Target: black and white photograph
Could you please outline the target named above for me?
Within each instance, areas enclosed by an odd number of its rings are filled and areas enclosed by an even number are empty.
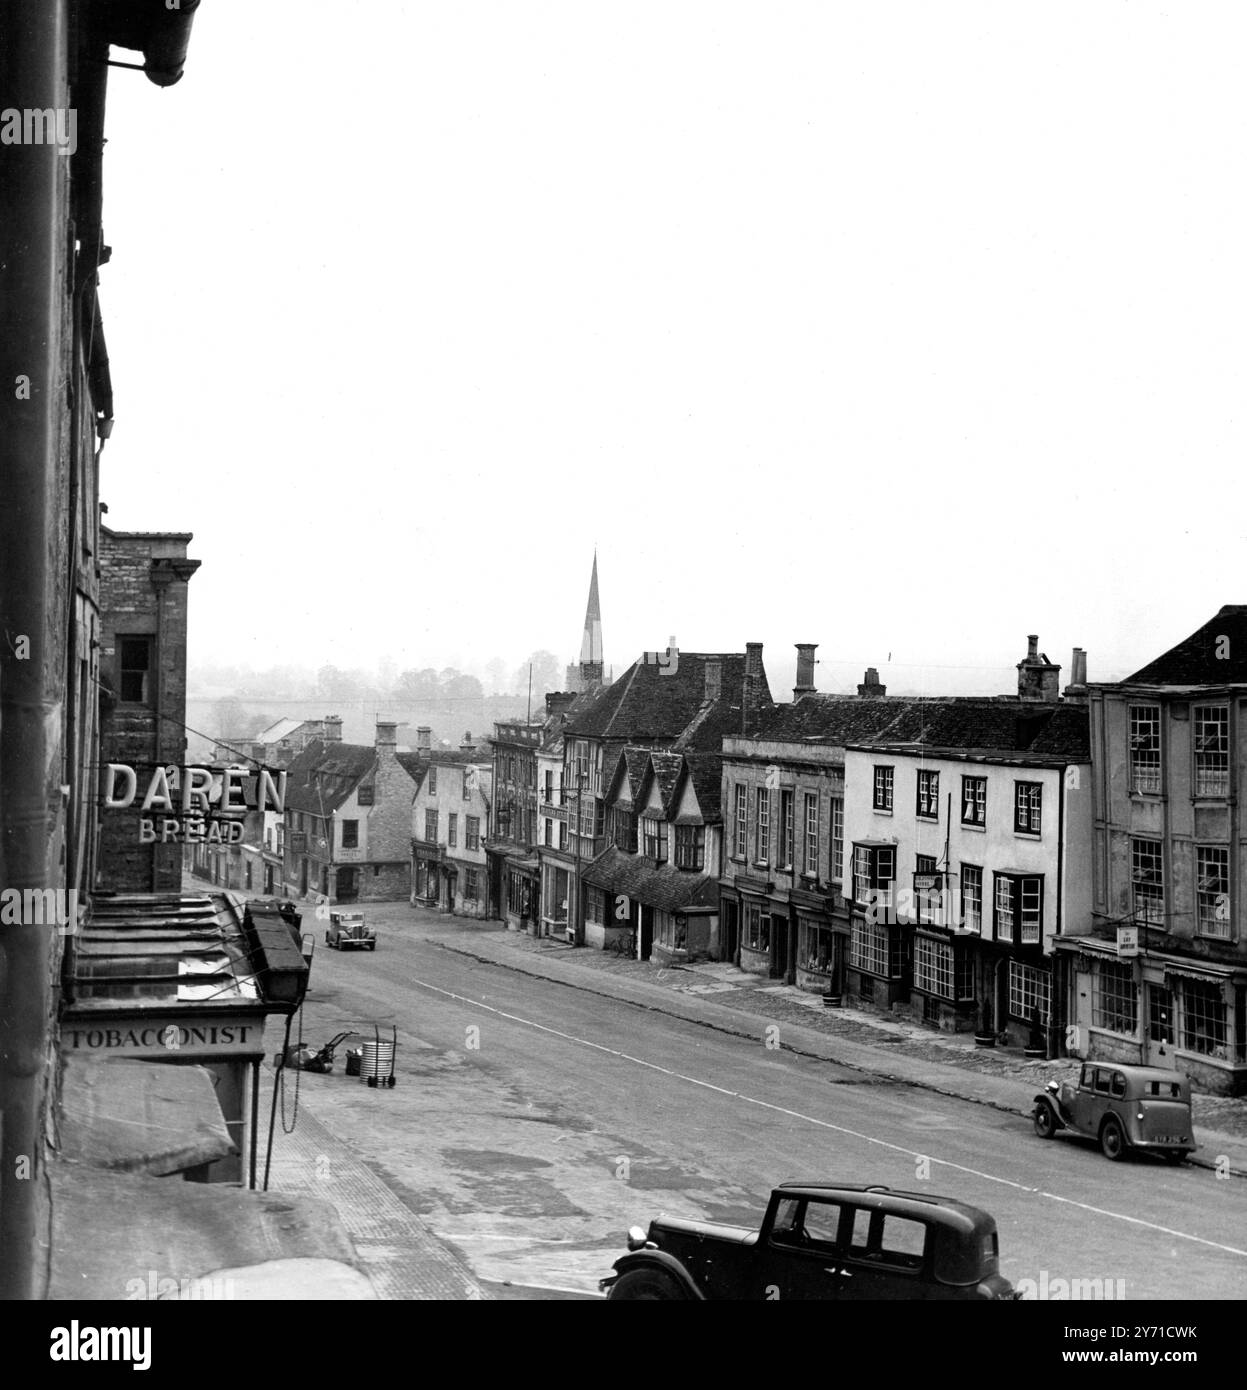
[[[24,1332],[34,1364],[101,1363],[171,1375],[222,1309],[266,1343],[261,1302],[334,1302],[344,1342],[408,1325],[382,1303],[863,1302],[853,1352],[893,1371],[1031,1336],[1036,1372],[1081,1362],[1191,1368],[1232,1346],[1229,1319],[1247,1293],[1247,712],[1247,13],[1234,3],[758,0],[0,0],[0,1297],[54,1305]],[[928,1305],[988,1301],[1056,1306],[959,1315]]]

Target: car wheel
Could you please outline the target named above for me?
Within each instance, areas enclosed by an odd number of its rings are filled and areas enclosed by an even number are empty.
[[[1100,1143],[1102,1151],[1105,1157],[1113,1161],[1117,1161],[1123,1157],[1127,1146],[1124,1132],[1119,1121],[1115,1117],[1109,1116],[1103,1124],[1100,1135]]]
[[[1178,1166],[1186,1162],[1188,1155],[1186,1150],[1163,1150],[1162,1155],[1165,1162],[1171,1166]]]
[[[332,946],[330,935],[327,931],[325,934],[325,942],[326,946]]]
[[[368,949],[375,952],[376,948],[376,943],[370,943]]]
[[[609,1300],[678,1301],[684,1297],[673,1279],[657,1270],[642,1269],[623,1273],[611,1287],[607,1296]]]
[[[1036,1103],[1033,1114],[1033,1124],[1035,1132],[1040,1138],[1051,1139],[1055,1134],[1057,1127],[1056,1118],[1051,1106],[1041,1101]]]

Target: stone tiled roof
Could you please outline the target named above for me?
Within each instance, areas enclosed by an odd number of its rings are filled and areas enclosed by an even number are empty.
[[[681,754],[656,751],[650,754],[650,763],[653,779],[657,786],[664,816],[668,818],[673,814],[672,799],[680,780],[683,767],[683,758]]]
[[[375,747],[337,742],[326,743],[318,739],[312,741],[290,764],[287,770],[286,809],[325,816],[338,809],[350,796],[357,785],[374,767],[376,755]]]
[[[718,753],[691,753],[685,755],[685,764],[692,781],[703,820],[709,824],[721,820],[722,755]]]
[[[657,740],[670,744],[679,739],[697,717],[706,728],[704,738],[696,736],[695,746],[721,746],[722,728],[733,723],[740,728],[746,656],[742,653],[696,653],[679,651],[674,671],[638,660],[615,683],[594,693],[569,717],[565,732],[579,737]],[[714,703],[717,709],[704,711],[707,663],[719,663],[721,696]],[[764,670],[755,691],[760,710],[773,704]]]
[[[835,746],[869,744],[939,748],[964,752],[1007,752],[1085,761],[1090,757],[1088,710],[1083,704],[1025,701],[1010,697],[868,698],[811,694],[789,705],[778,706],[763,716],[758,737],[767,742],[810,742]]]
[[[583,872],[584,881],[593,886],[607,889],[614,893],[624,893],[650,906],[671,912],[697,907],[717,906],[719,894],[718,879],[711,875],[676,869],[670,864],[654,865],[651,860],[610,847]]]
[[[1247,683],[1247,605],[1226,605],[1212,618],[1187,638],[1128,677],[1122,684],[1139,683],[1191,686]]]

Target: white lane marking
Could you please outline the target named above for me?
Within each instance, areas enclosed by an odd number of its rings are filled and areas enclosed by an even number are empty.
[[[522,1017],[419,980],[412,980],[413,984],[453,1000],[587,1048],[592,1049],[730,1098],[860,1140],[914,1158],[924,1157],[950,1169],[1042,1198],[1238,1256],[1247,1257],[1247,1250],[1220,1243],[1136,1217],[1102,1208],[982,1171],[896,1144],[687,1075],[661,1065]]]

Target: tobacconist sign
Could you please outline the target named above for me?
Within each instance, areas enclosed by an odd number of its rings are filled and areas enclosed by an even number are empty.
[[[131,812],[136,818],[138,843],[241,843],[246,814],[253,811],[283,813],[287,774],[284,769],[222,767],[108,763],[104,769],[102,806],[106,812]]]

